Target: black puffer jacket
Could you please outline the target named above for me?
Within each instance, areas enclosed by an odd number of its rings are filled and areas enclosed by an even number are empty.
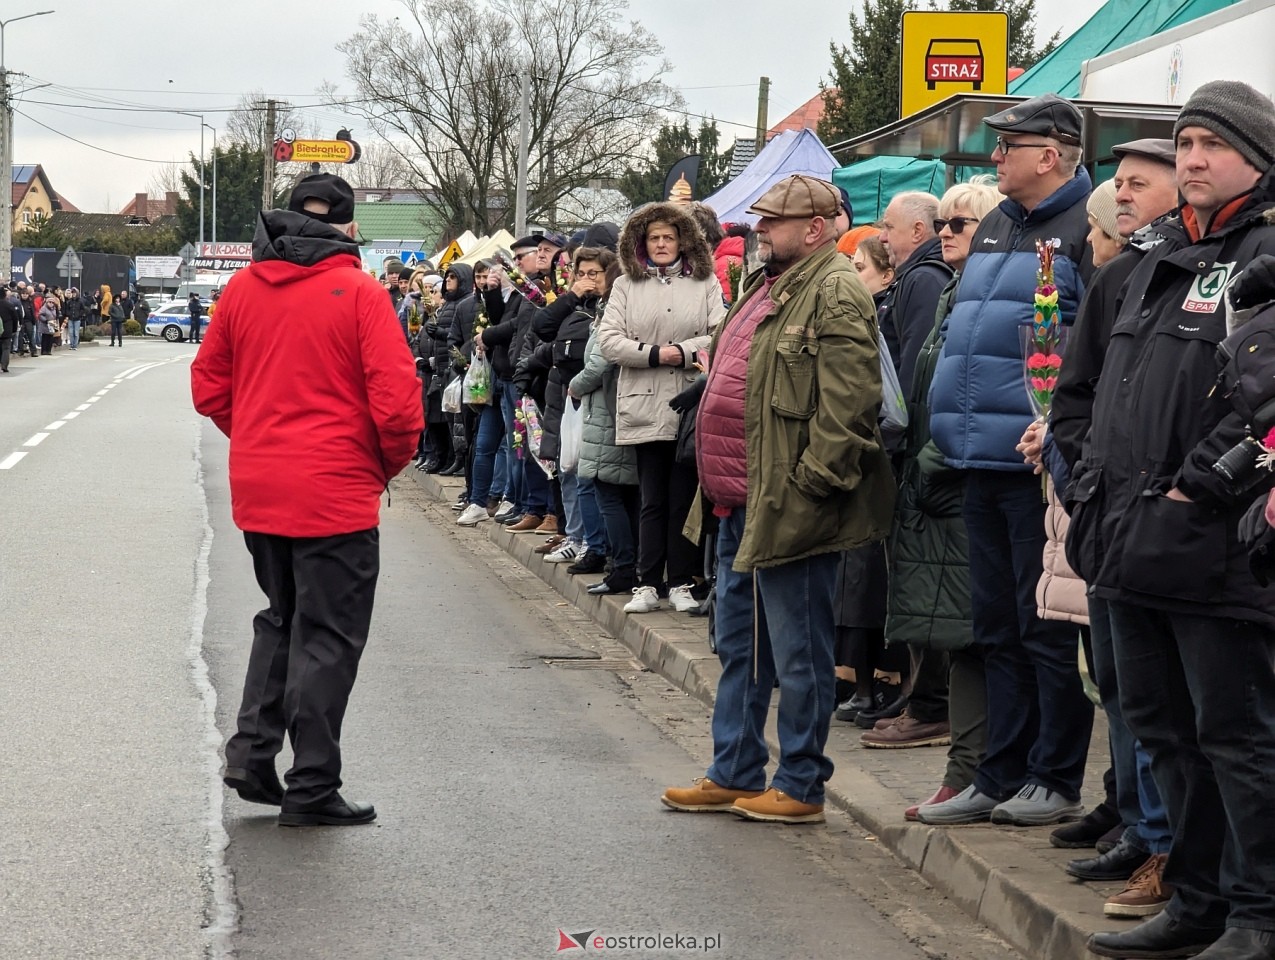
[[[495,376],[506,381],[512,381],[518,360],[523,355],[528,337],[532,336],[531,327],[538,308],[516,291],[512,293],[507,301],[500,299],[498,290],[487,299],[489,314],[494,322],[482,334],[482,340]]]
[[[1112,333],[1094,403],[1092,430],[1065,497],[1072,516],[1067,542],[1067,559],[1099,597],[1179,613],[1253,621],[1275,628],[1275,586],[1262,587],[1254,579],[1237,529],[1240,518],[1259,491],[1272,485],[1272,475],[1263,471],[1256,484],[1236,489],[1212,469],[1217,460],[1246,436],[1248,424],[1214,385],[1219,372],[1217,345],[1227,334],[1223,292],[1236,273],[1261,253],[1275,253],[1275,226],[1264,214],[1275,207],[1275,171],[1267,173],[1228,221],[1202,238],[1189,226],[1190,212],[1157,228],[1164,241],[1147,252],[1130,277]],[[1184,502],[1164,496],[1175,488],[1191,500]]]
[[[559,326],[551,347],[552,368],[548,373],[545,395],[545,406],[542,422],[541,456],[546,459],[556,459],[560,449],[560,424],[566,401],[566,387],[576,375],[583,371],[586,348],[601,302],[596,295],[582,299],[572,296],[577,306]]]
[[[473,270],[468,265],[456,263],[448,267],[444,275],[444,302],[439,308],[432,321],[425,325],[422,332],[432,342],[428,352],[423,348],[420,355],[431,357],[433,374],[430,380],[429,393],[440,392],[446,384],[450,374],[450,341],[455,327],[472,329],[477,306],[473,296]],[[459,282],[456,290],[449,292],[447,286],[447,276],[455,276]]]

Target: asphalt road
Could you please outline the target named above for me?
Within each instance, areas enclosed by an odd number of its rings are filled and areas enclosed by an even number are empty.
[[[343,734],[346,795],[377,804],[378,822],[358,828],[280,830],[267,808],[244,803],[220,787],[220,743],[233,726],[253,615],[262,603],[241,537],[229,518],[225,439],[190,409],[187,374],[193,347],[146,341],[20,362],[0,382],[0,480],[9,519],[0,535],[3,665],[0,669],[0,811],[0,958],[364,958],[368,959],[557,956],[565,934],[593,933],[564,954],[599,952],[646,957],[813,958],[1012,958],[1011,954],[892,859],[857,825],[834,814],[827,826],[791,828],[668,812],[657,802],[661,788],[700,775],[710,749],[706,710],[630,660],[625,651],[476,532],[458,530],[409,477],[401,479],[382,515],[382,568],[374,624]],[[622,948],[617,938],[698,938],[700,948]]]

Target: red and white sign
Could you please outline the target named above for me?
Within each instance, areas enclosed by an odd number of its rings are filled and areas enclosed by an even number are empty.
[[[216,258],[226,260],[236,260],[251,261],[252,257],[251,242],[237,243],[210,243],[206,242],[198,244],[198,256],[205,258]]]

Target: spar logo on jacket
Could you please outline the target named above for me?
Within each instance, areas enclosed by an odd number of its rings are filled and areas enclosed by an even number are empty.
[[[930,388],[931,430],[935,442],[951,467],[1030,471],[1015,447],[1034,415],[1025,390],[1019,324],[1032,321],[1038,259],[1035,246],[1037,239],[1055,243],[1055,276],[1063,324],[1073,323],[1091,265],[1085,243],[1088,227],[1085,203],[1093,185],[1082,167],[1074,178],[1029,213],[1018,202],[1007,199],[980,223],[958,285],[954,305],[943,329],[944,343]]]

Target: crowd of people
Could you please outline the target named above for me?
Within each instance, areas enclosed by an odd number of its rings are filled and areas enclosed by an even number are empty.
[[[1271,373],[1219,379],[1218,344],[1231,367],[1259,361],[1226,339],[1274,322],[1275,276],[1275,107],[1247,85],[1222,80],[1202,86],[1181,111],[1172,138],[1117,144],[1115,177],[1095,187],[1082,161],[1082,116],[1068,101],[1046,94],[989,117],[996,171],[934,195],[912,191],[893,196],[878,223],[856,227],[845,192],[812,177],[789,177],[754,203],[754,229],[723,223],[703,204],[666,201],[568,237],[549,232],[517,239],[512,257],[401,276],[400,317],[423,372],[425,421],[417,467],[465,479],[456,524],[503,523],[514,533],[545,537],[536,551],[574,574],[600,574],[589,593],[628,595],[625,612],[704,613],[715,590],[715,645],[724,667],[714,717],[715,762],[693,787],[666,790],[665,805],[787,823],[822,820],[830,720],[857,725],[865,749],[947,746],[934,794],[902,815],[927,824],[1053,825],[1053,845],[1091,851],[1066,865],[1074,879],[1127,882],[1104,906],[1109,917],[1152,918],[1129,931],[1095,935],[1089,948],[1101,956],[1275,957],[1275,834],[1263,802],[1275,741],[1275,594],[1266,582],[1275,506],[1267,508],[1275,434],[1275,395],[1259,396]],[[1040,321],[1041,303],[1068,330],[1046,408],[1034,406],[1022,335]],[[1110,761],[1103,802],[1087,813],[1079,802],[1097,701],[1108,718]],[[763,728],[772,687],[780,689],[780,763],[767,790]],[[884,416],[893,382],[903,396],[907,423]],[[743,267],[748,235],[761,269]]]
[[[93,291],[19,280],[0,285],[0,373],[9,373],[10,356],[50,356],[57,347],[67,346],[72,350],[78,350],[85,324],[101,324],[109,333],[111,346],[123,347],[125,322],[131,318],[144,322],[151,309],[144,296],[135,296],[126,289],[114,296],[109,285],[105,284]]]

